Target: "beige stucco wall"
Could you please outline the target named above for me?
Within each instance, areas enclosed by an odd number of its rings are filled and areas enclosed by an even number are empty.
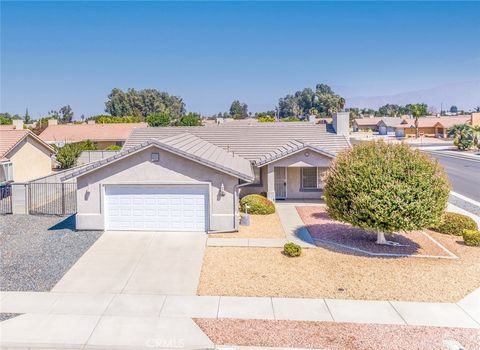
[[[165,151],[159,150],[155,146],[147,149],[87,174],[77,178],[77,229],[103,229],[104,225],[103,206],[103,185],[114,184],[189,184],[209,183],[211,189],[209,201],[210,213],[210,231],[236,229],[238,205],[234,187],[238,184],[238,179],[213,169]],[[160,162],[151,162],[151,152],[160,153]],[[220,187],[223,182],[225,190],[225,196],[220,196]]]
[[[320,199],[323,194],[323,192],[319,190],[301,190],[301,168],[297,167],[288,167],[287,170],[287,199]]]
[[[24,182],[50,174],[52,171],[52,163],[50,151],[41,144],[32,138],[27,136],[24,140],[11,151],[7,156],[13,164],[13,180],[16,182]]]

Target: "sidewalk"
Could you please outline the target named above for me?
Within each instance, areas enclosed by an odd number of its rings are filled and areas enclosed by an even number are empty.
[[[457,303],[435,303],[325,299],[306,299],[263,297],[185,296],[114,294],[82,294],[62,293],[0,292],[0,312],[24,314],[0,323],[1,347],[20,347],[79,348],[86,349],[95,347],[137,349],[156,347],[161,348],[213,348],[214,345],[191,318],[221,318],[277,320],[324,321],[350,323],[384,324],[469,328],[480,329],[480,288]]]

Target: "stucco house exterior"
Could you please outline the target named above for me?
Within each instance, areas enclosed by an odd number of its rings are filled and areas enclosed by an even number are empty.
[[[198,127],[169,127],[141,128],[133,130],[119,154],[84,167],[64,178],[77,177],[77,229],[180,231],[212,232],[237,230],[239,222],[239,198],[250,193],[263,193],[272,200],[296,198],[320,198],[322,194],[321,176],[338,152],[350,147],[348,139],[348,113],[338,113],[331,128],[324,124],[302,123],[270,123],[251,125],[217,125]]]
[[[480,125],[480,113],[472,113],[471,115],[463,116],[454,116],[432,117],[421,117],[418,121],[418,128],[419,134],[427,137],[448,138],[448,129],[459,124],[466,124],[474,126]],[[415,119],[405,119],[401,124],[395,126],[395,132],[398,137],[416,137]]]
[[[367,118],[357,118],[353,120],[352,124],[352,128],[353,132],[366,131],[378,132],[381,135],[385,135],[395,132],[395,127],[403,123],[405,119],[401,117],[369,117]]]
[[[67,143],[79,142],[88,140],[92,141],[97,148],[101,150],[111,146],[122,146],[132,131],[137,128],[143,128],[147,127],[147,123],[123,123],[101,124],[97,124],[93,121],[90,121],[86,124],[58,124],[56,120],[50,119],[46,128],[39,136],[44,142],[61,147]]]
[[[40,139],[33,133],[27,129],[3,128],[0,131],[0,183],[9,182],[23,182],[47,175],[52,172],[52,161],[51,157],[54,153],[54,149]]]

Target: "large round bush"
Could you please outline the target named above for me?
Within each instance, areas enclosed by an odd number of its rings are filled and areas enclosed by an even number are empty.
[[[240,204],[242,212],[246,212],[245,206],[247,205],[249,206],[248,211],[249,214],[264,215],[271,214],[275,213],[275,207],[273,203],[269,200],[261,195],[256,194],[252,194],[244,197],[240,200]]]
[[[460,213],[445,212],[442,216],[438,224],[430,228],[436,231],[441,233],[453,235],[462,236],[464,230],[477,230],[478,228],[477,223],[471,218],[465,215],[459,214]]]
[[[403,144],[387,144],[383,142],[376,142],[359,145],[339,154],[324,177],[325,185],[325,197],[329,215],[334,219],[349,223],[357,227],[373,231],[378,233],[377,243],[387,243],[384,237],[384,233],[390,233],[428,228],[438,223],[447,203],[450,187],[449,182],[441,166],[434,160],[428,156]]]

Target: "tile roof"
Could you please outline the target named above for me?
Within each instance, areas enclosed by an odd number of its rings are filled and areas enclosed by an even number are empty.
[[[369,118],[356,118],[355,121],[358,126],[373,126],[378,125],[378,123],[382,122],[387,126],[392,127],[401,124],[401,122],[406,118],[398,117],[375,117]]]
[[[123,141],[127,139],[129,135],[134,129],[147,127],[147,123],[116,123],[114,124],[72,124],[50,125],[38,136],[42,139],[47,142],[61,141],[70,142],[77,142],[86,140],[99,141]]]
[[[433,127],[438,123],[445,128],[449,128],[457,124],[466,124],[470,122],[472,118],[468,117],[423,117],[419,118],[418,123],[418,127]],[[397,125],[398,128],[404,128],[415,127],[415,119],[411,118],[405,120],[405,124],[401,125]]]
[[[160,140],[149,140],[126,149],[119,153],[113,156],[90,164],[64,177],[60,180],[64,181],[70,178],[79,176],[98,168],[137,152],[152,146],[155,146],[204,165],[221,171],[247,181],[252,181],[254,176],[251,163],[247,160],[212,144],[189,133],[182,133]]]
[[[344,136],[328,132],[326,124],[294,123],[274,123],[249,125],[217,125],[198,127],[152,127],[134,130],[125,143],[124,149],[132,148],[149,140],[160,140],[187,132],[227,151],[251,161],[259,161],[277,150],[293,141],[304,143],[333,154],[350,147],[348,139]]]
[[[28,136],[35,139],[47,148],[53,153],[55,152],[50,146],[38,138],[34,133],[29,130],[25,129],[17,130],[11,130],[13,129],[8,130],[0,129],[0,160],[3,161],[8,160],[8,155],[14,148],[18,144],[25,138]]]
[[[335,157],[335,154],[324,150],[306,143],[299,141],[295,140],[290,142],[265,155],[260,159],[254,162],[256,166],[262,166],[300,151],[306,149],[310,149],[317,152],[325,155],[332,158]]]

